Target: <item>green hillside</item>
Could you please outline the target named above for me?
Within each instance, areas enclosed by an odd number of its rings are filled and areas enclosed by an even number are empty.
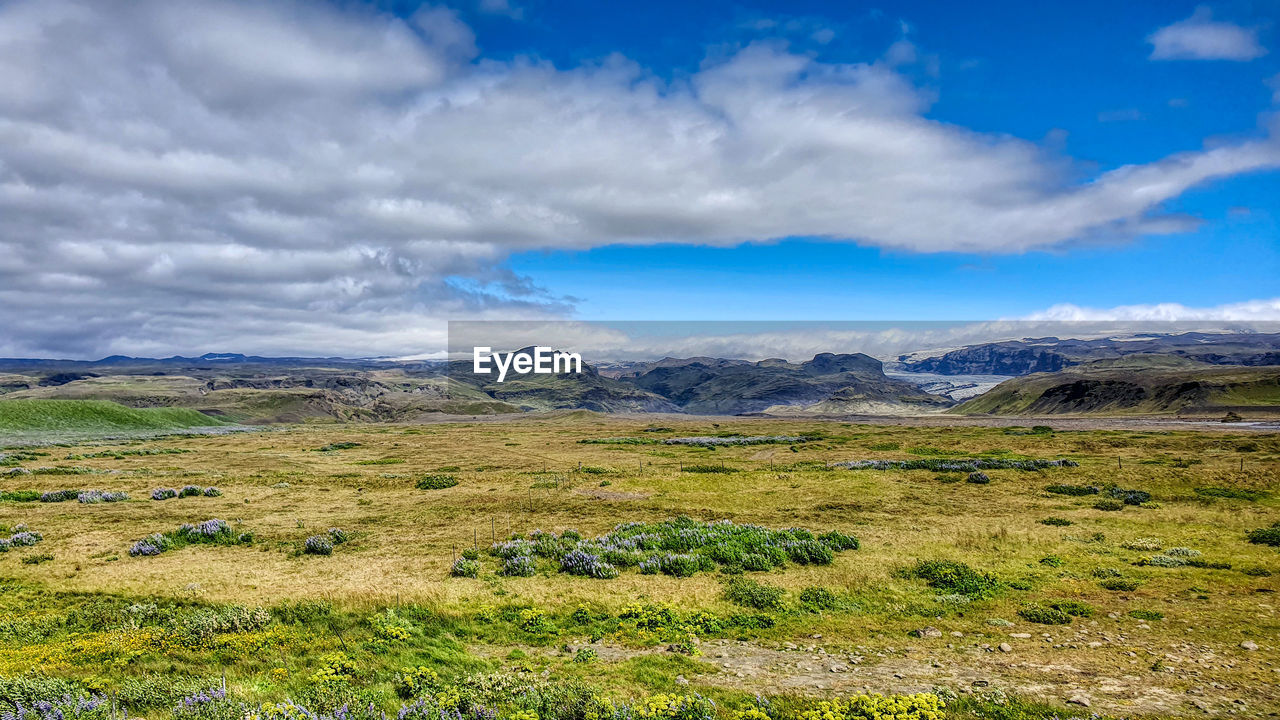
[[[1280,367],[1271,366],[1257,367],[1213,366],[1171,356],[1135,356],[1084,364],[1053,373],[1036,373],[1009,380],[951,410],[954,414],[1033,415],[1068,414],[1119,414],[1158,415],[1173,414],[1192,417],[1220,417],[1230,412],[1249,417],[1269,417],[1280,414]]]
[[[54,400],[19,399],[15,400],[0,400],[0,432],[65,431],[84,432],[107,431],[139,431],[172,430],[225,424],[224,422],[194,410],[183,408],[157,408],[137,409],[102,400]]]

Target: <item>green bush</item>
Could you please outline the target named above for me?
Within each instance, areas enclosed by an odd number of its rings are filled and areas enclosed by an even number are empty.
[[[1080,617],[1084,618],[1091,617],[1094,611],[1093,607],[1084,602],[1069,600],[1057,600],[1046,604],[1051,608],[1061,611],[1073,617]]]
[[[734,578],[728,582],[723,592],[723,597],[734,604],[760,610],[773,610],[780,609],[783,604],[784,591],[780,588],[763,584],[749,578]]]
[[[1040,559],[1039,563],[1050,567],[1057,568],[1062,567],[1065,563],[1062,558],[1056,555],[1049,555]]]
[[[1150,621],[1158,621],[1163,619],[1164,617],[1163,613],[1156,611],[1139,609],[1135,609],[1130,611],[1126,614],[1130,617],[1141,620]]]
[[[1073,521],[1063,518],[1054,516],[1039,520],[1040,524],[1051,526],[1064,527],[1073,525]]]
[[[1099,494],[1100,488],[1093,486],[1080,486],[1072,485],[1058,484],[1045,487],[1047,492],[1057,494],[1071,496],[1081,496]]]
[[[817,586],[810,586],[803,589],[799,595],[799,601],[804,608],[812,612],[819,612],[825,610],[833,610],[838,608],[840,603],[836,595],[828,588]]]
[[[1267,545],[1273,547],[1280,547],[1280,521],[1267,528],[1257,529],[1249,532],[1247,536],[1248,541],[1253,544]]]
[[[720,465],[704,465],[686,465],[681,467],[682,472],[690,473],[711,474],[726,474],[739,472],[739,469]]]
[[[446,474],[428,474],[419,479],[416,484],[416,488],[420,490],[436,490],[449,488],[458,485],[458,481],[455,476]]]
[[[1113,591],[1131,591],[1135,590],[1141,585],[1140,581],[1124,578],[1108,578],[1100,581],[1099,585],[1105,589]]]
[[[916,566],[907,572],[907,576],[925,580],[931,587],[967,596],[972,598],[985,597],[995,594],[1000,588],[1000,581],[990,574],[977,571],[961,562],[943,560],[919,561]]]
[[[1018,611],[1018,615],[1029,622],[1050,625],[1062,625],[1071,624],[1072,616],[1061,610],[1055,608],[1031,604],[1024,606]]]
[[[840,531],[834,530],[818,535],[817,539],[833,551],[856,550],[860,549],[860,542],[857,537],[840,532]]]
[[[1093,506],[1097,510],[1112,512],[1113,511],[1121,511],[1125,506],[1125,501],[1114,499],[1099,499]]]

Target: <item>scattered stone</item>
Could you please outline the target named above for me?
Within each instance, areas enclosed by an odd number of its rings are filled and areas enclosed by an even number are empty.
[[[843,673],[848,672],[849,668],[845,665],[841,664],[834,664],[830,666],[829,671],[832,673]]]
[[[1011,638],[1022,639],[1028,639],[1033,636],[1029,633],[1012,633],[1008,636]]]
[[[963,637],[963,633],[959,631],[952,631],[950,634],[952,637],[961,638]]]
[[[1088,698],[1082,695],[1075,695],[1066,700],[1067,704],[1077,705],[1083,707],[1090,707],[1090,702]]]
[[[1255,651],[1258,649],[1258,645],[1254,642],[1250,640],[1247,640],[1240,643],[1239,647],[1245,650],[1250,651]]]
[[[1012,648],[1009,644],[1005,643],[1001,643],[998,647],[999,650],[1004,653],[1012,652]]]
[[[922,638],[938,638],[942,637],[942,632],[938,629],[931,626],[913,630],[910,634],[915,637]]]
[[[689,680],[682,675],[676,675],[675,682],[679,685],[689,685]]]

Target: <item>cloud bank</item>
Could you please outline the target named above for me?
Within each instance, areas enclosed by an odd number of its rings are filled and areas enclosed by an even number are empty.
[[[1256,30],[1248,29],[1232,23],[1214,20],[1210,8],[1202,6],[1196,9],[1191,17],[1159,29],[1149,37],[1148,41],[1153,47],[1150,57],[1154,60],[1214,60],[1247,61],[1260,57],[1267,52],[1259,43]]]
[[[31,0],[0,5],[0,355],[158,354],[213,349],[269,353],[410,354],[442,339],[444,317],[550,318],[564,315],[571,302],[510,273],[502,264],[510,252],[668,242],[728,245],[800,235],[913,251],[1018,252],[1077,240],[1183,230],[1192,221],[1160,211],[1163,203],[1204,181],[1280,165],[1276,135],[1213,146],[1090,176],[1073,161],[1016,138],[978,133],[927,118],[931,95],[912,84],[894,63],[827,64],[771,44],[754,44],[689,76],[666,82],[620,56],[564,70],[533,59],[497,62],[478,57],[473,33],[447,8],[427,8],[405,19],[356,5],[176,0]]]

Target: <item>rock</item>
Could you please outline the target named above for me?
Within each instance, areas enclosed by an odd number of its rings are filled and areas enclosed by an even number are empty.
[[[821,639],[823,636],[820,634],[813,634],[809,636],[812,639]]]
[[[971,683],[972,687],[988,687],[990,683],[986,680],[976,680]]]
[[[938,638],[942,637],[942,632],[938,629],[931,626],[913,630],[910,634],[915,637],[922,638]]]
[[[952,637],[961,638],[963,637],[963,633],[959,631],[952,631],[950,634]]]
[[[1033,636],[1029,633],[1011,633],[1008,637],[1019,639],[1028,639]]]
[[[829,671],[832,673],[843,673],[848,672],[849,668],[845,665],[839,664],[834,664],[830,666]]]
[[[676,675],[675,682],[679,685],[689,685],[689,680],[682,675]]]
[[[1254,642],[1250,640],[1247,640],[1240,643],[1239,647],[1245,650],[1250,651],[1255,651],[1258,649],[1258,645]]]
[[[1090,707],[1090,702],[1088,698],[1082,695],[1075,695],[1066,700],[1067,704],[1077,705],[1083,707]]]
[[[1001,643],[998,647],[999,650],[1004,653],[1012,652],[1012,648],[1009,644],[1005,643]]]

